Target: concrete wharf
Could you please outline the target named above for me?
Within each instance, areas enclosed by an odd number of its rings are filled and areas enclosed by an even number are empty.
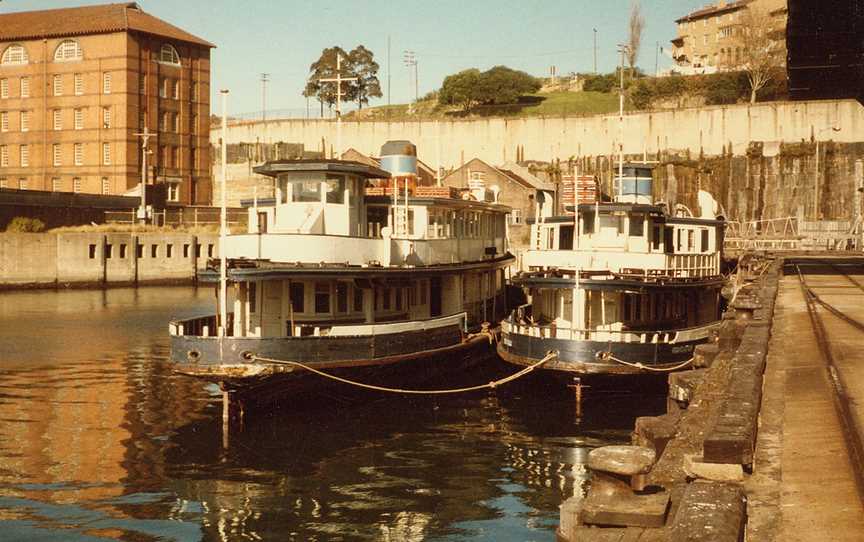
[[[694,362],[698,369],[669,375],[669,404],[665,416],[637,419],[632,437],[634,449],[647,448],[656,452],[657,460],[649,472],[625,481],[623,488],[609,482],[609,472],[597,472],[599,483],[583,497],[575,497],[563,503],[558,539],[568,541],[814,541],[864,541],[864,332],[864,256],[828,254],[746,254],[740,261],[736,296],[724,318],[717,343],[699,347]],[[668,505],[657,508],[658,494],[664,495]]]

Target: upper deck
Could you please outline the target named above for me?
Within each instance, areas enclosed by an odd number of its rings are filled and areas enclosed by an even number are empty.
[[[360,266],[425,266],[476,262],[500,257],[507,253],[506,238],[506,215],[511,209],[493,202],[451,197],[449,189],[430,187],[416,187],[406,178],[390,179],[389,189],[369,190],[384,195],[366,195],[369,179],[389,179],[390,173],[361,163],[332,160],[270,161],[254,171],[273,178],[275,197],[253,202],[249,207],[249,228],[247,233],[228,237],[226,245],[226,256],[233,259],[266,260],[276,263],[325,264]]]

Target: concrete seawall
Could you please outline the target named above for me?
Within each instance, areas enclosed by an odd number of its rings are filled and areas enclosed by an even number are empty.
[[[1,233],[0,238],[0,288],[99,286],[135,284],[178,283],[193,283],[197,278],[198,272],[205,267],[208,257],[218,257],[218,236],[214,234],[199,235],[176,233]]]
[[[783,102],[708,107],[627,114],[624,123],[624,150],[628,155],[672,151],[689,152],[695,155],[746,154],[751,142],[788,143],[808,141],[813,137],[844,143],[864,141],[864,106],[854,100]],[[342,146],[377,156],[383,143],[390,139],[409,139],[417,145],[420,157],[432,166],[454,167],[471,158],[478,157],[493,164],[515,159],[517,146],[523,146],[526,158],[534,160],[565,160],[574,156],[599,156],[614,153],[619,141],[619,121],[617,115],[591,117],[495,119],[401,122],[348,121],[342,123]],[[232,124],[227,131],[227,143],[273,143],[278,141],[301,143],[309,150],[330,149],[336,142],[336,124],[331,120],[272,120]],[[211,141],[218,142],[222,131],[214,128],[211,132]]]

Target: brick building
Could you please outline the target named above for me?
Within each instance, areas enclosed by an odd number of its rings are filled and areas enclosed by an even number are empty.
[[[768,34],[776,43],[777,58],[780,65],[785,65],[785,33],[787,14],[787,0],[743,0],[731,1],[721,0],[715,4],[711,4],[690,13],[676,20],[678,33],[676,38],[672,40],[673,47],[672,54],[678,68],[686,73],[708,73],[741,69],[745,57],[742,49],[746,47],[743,38],[745,30],[746,11],[750,9],[758,10],[768,18]]]
[[[214,45],[142,11],[136,3],[120,3],[61,9],[0,14],[0,188],[10,188],[117,195],[136,190],[140,186],[142,156],[140,139],[135,135],[146,127],[156,135],[149,140],[148,183],[164,183],[170,202],[181,204],[210,204],[212,188],[209,153],[210,50]]]

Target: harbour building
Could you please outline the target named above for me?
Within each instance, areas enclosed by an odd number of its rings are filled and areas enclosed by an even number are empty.
[[[168,201],[177,204],[210,204],[212,188],[209,153],[210,50],[214,45],[143,11],[136,3],[118,3],[91,6],[0,14],[0,188],[117,195],[139,190],[143,156],[140,134],[146,129],[154,135],[148,139],[148,184],[163,184]]]

